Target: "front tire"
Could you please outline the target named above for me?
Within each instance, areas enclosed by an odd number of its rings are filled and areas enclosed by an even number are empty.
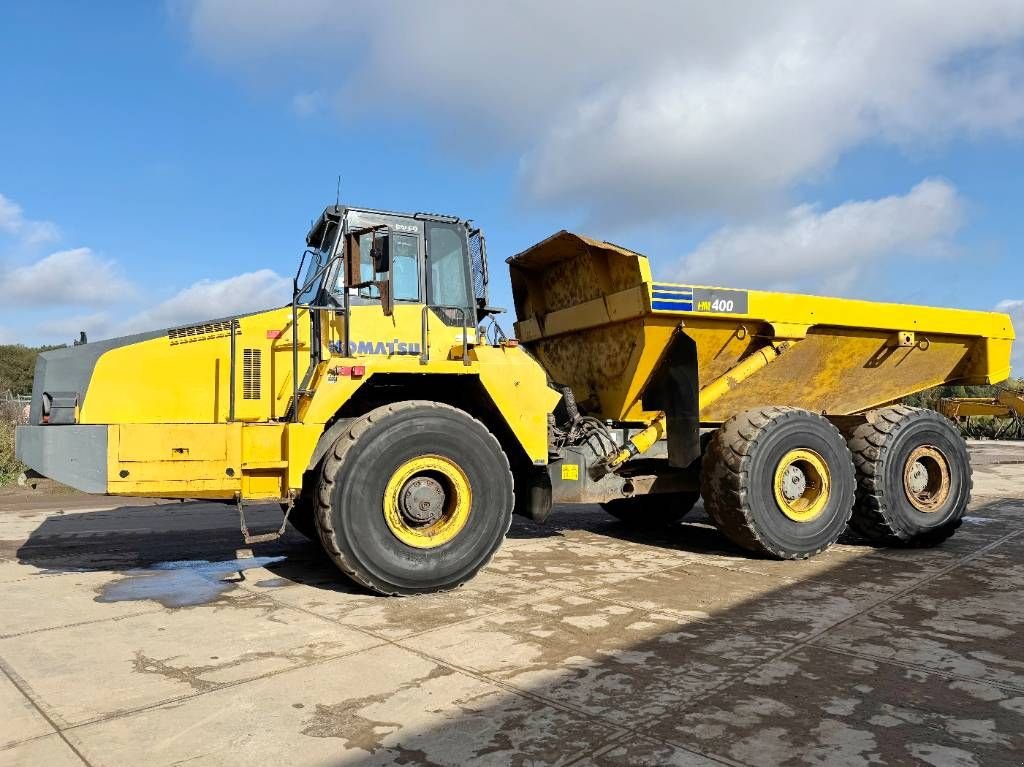
[[[924,547],[937,545],[948,538],[959,528],[970,500],[972,481],[969,453],[963,438],[952,422],[934,411],[898,405],[867,412],[865,421],[849,433],[849,443],[857,470],[857,501],[850,527],[873,543]]]
[[[360,585],[382,594],[403,595],[447,590],[463,584],[491,559],[509,529],[514,501],[513,482],[507,458],[497,440],[478,420],[458,409],[429,401],[405,401],[377,408],[356,421],[333,443],[324,460],[315,506],[316,522],[324,549],[339,568]]]
[[[702,491],[706,511],[723,534],[742,548],[781,559],[804,559],[821,552],[834,543],[847,526],[854,504],[855,473],[850,454],[842,434],[826,419],[808,411],[790,407],[765,407],[742,412],[729,420],[713,435],[703,462]]]

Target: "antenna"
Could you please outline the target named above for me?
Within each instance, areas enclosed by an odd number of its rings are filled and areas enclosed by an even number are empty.
[[[336,208],[340,206],[340,199],[341,177],[340,173],[337,178],[336,197]]]

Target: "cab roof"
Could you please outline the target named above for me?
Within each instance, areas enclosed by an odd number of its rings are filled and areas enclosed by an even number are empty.
[[[451,215],[425,212],[418,212],[412,213],[360,207],[342,204],[337,204],[326,207],[319,218],[313,221],[306,238],[307,245],[322,241],[322,229],[330,222],[339,222],[348,212],[356,212],[447,223],[469,225],[472,221]]]

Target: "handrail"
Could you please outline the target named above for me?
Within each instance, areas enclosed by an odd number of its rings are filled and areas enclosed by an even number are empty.
[[[234,318],[230,320],[230,354],[229,387],[229,405],[228,422],[235,422],[236,391],[237,340],[236,337],[240,325],[238,319]]]
[[[293,281],[293,298],[291,303],[292,315],[292,370],[293,392],[291,412],[291,421],[297,422],[299,402],[298,357],[299,342],[298,333],[298,318],[299,298],[331,268],[335,262],[340,260],[341,256],[337,254],[335,246],[335,253],[304,282],[300,290],[298,286],[298,275]],[[348,292],[346,287],[345,293],[346,327],[346,334],[348,323]],[[316,304],[301,304],[303,308],[313,310]],[[310,344],[311,350],[314,340],[311,335]],[[311,252],[307,250],[303,255],[303,262],[307,253]]]
[[[429,321],[428,313],[430,306],[424,305],[421,312],[421,343],[420,364],[427,364],[429,361],[429,333],[428,335]]]
[[[292,422],[298,422],[298,392],[299,388],[297,375],[298,373],[298,314],[297,301],[299,293],[294,290],[292,305],[291,339],[292,349],[292,371],[293,393],[291,409]]]

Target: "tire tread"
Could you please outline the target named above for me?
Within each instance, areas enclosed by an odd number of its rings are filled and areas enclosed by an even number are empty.
[[[755,451],[769,424],[799,414],[812,416],[821,420],[842,440],[842,435],[833,424],[821,416],[802,409],[788,406],[766,406],[739,413],[725,422],[709,443],[702,480],[702,494],[705,500],[705,509],[720,531],[736,544],[752,551],[787,560],[807,559],[820,553],[829,547],[831,542],[809,552],[791,552],[776,546],[758,531],[748,499],[751,492],[748,467],[751,454]],[[852,506],[846,513],[848,522],[853,510]]]
[[[508,459],[499,442],[483,423],[464,411],[446,404],[425,400],[405,400],[381,406],[354,420],[326,453],[313,508],[321,545],[328,556],[343,573],[359,585],[378,593],[394,596],[401,596],[405,593],[377,580],[365,570],[339,546],[333,520],[331,499],[335,482],[352,450],[359,444],[360,439],[371,426],[404,411],[416,408],[423,408],[447,411],[455,413],[477,425],[494,443],[504,463],[504,468],[511,484],[512,474]],[[510,513],[509,522],[498,541],[477,569],[455,584],[432,590],[444,590],[461,587],[489,562],[507,533],[511,523]]]
[[[867,412],[865,421],[848,432],[848,441],[857,473],[856,499],[855,510],[850,526],[853,530],[874,543],[912,547],[928,547],[936,545],[949,538],[962,525],[962,514],[943,526],[915,536],[901,527],[891,509],[884,491],[884,463],[886,455],[901,432],[914,420],[923,419],[941,420],[945,426],[946,419],[934,411],[902,405],[894,405]],[[969,462],[969,452],[964,441],[965,451],[968,456],[966,505],[970,500],[973,489],[973,478]],[[963,437],[957,433],[962,442]]]

